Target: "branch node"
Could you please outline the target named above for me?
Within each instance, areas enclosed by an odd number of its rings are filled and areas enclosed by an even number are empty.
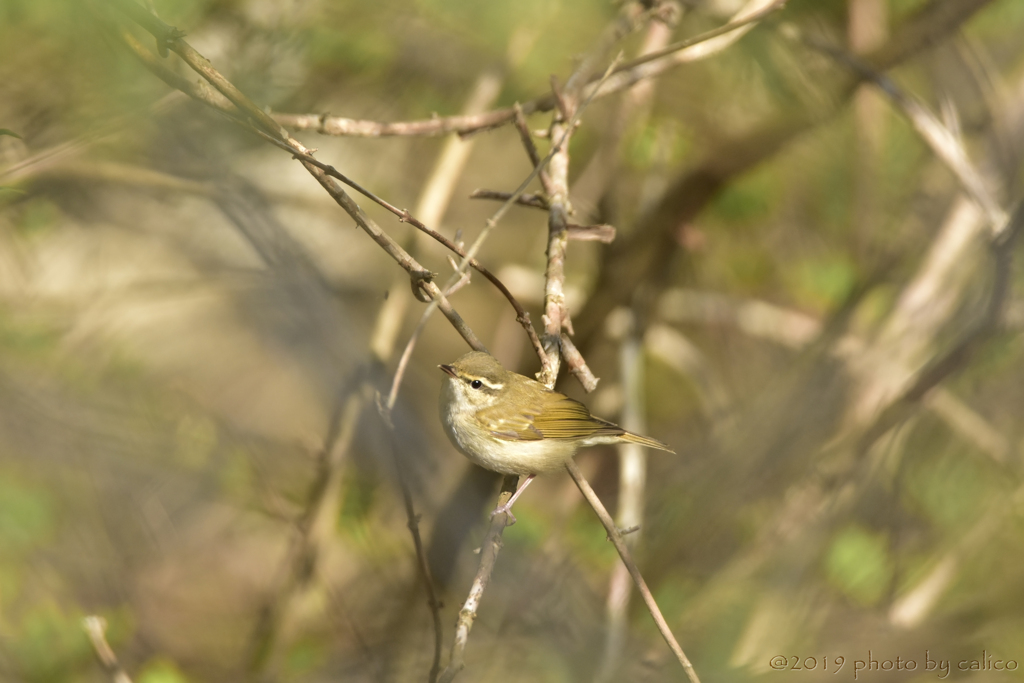
[[[429,291],[426,290],[425,285],[431,283],[436,276],[436,274],[428,270],[410,270],[410,286],[415,298],[422,303],[429,303],[434,300]]]
[[[625,536],[636,532],[640,530],[640,525],[635,525],[622,529],[618,529],[620,535]],[[611,542],[613,540],[611,536],[607,534],[606,541]]]

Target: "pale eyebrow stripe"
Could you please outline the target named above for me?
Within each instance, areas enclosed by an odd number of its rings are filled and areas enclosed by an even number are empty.
[[[483,385],[490,389],[495,390],[499,390],[505,387],[503,383],[493,383],[487,379],[483,377],[470,377],[465,381],[470,382],[476,380],[482,381]]]

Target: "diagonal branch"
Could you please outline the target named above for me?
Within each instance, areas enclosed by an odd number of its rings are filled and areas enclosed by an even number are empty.
[[[932,359],[919,371],[914,379],[896,399],[891,402],[865,431],[859,441],[858,452],[863,453],[883,435],[906,418],[925,396],[946,378],[964,366],[982,343],[996,331],[1011,282],[1013,249],[1017,237],[1024,227],[1024,201],[1019,201],[1002,230],[990,240],[993,263],[993,278],[992,289],[981,319],[948,350]]]
[[[107,624],[104,618],[93,615],[84,618],[82,624],[97,657],[110,678],[111,683],[132,683],[131,679],[121,665],[116,655],[107,640],[106,635]]]
[[[971,161],[960,139],[951,131],[916,98],[906,93],[888,76],[876,70],[853,54],[817,39],[804,36],[803,43],[829,56],[837,62],[847,67],[862,79],[875,85],[907,118],[923,140],[956,177],[967,194],[985,213],[994,234],[998,234],[1006,227],[1009,217],[999,204],[983,177]]]
[[[654,620],[659,631],[692,683],[699,683],[699,679],[691,663],[672,633],[653,596],[638,568],[622,536],[608,512],[575,463],[570,460],[566,465],[566,469],[597,515],[608,533],[608,537],[615,547],[634,582]]]
[[[421,301],[434,303],[471,347],[478,350],[487,350],[432,280],[435,274],[424,268],[393,239],[379,227],[317,162],[310,160],[311,151],[289,135],[273,120],[213,68],[210,62],[185,42],[180,31],[168,26],[130,0],[110,0],[116,7],[149,31],[157,38],[159,44],[165,45],[177,54],[195,71],[204,77],[231,105],[225,103],[206,89],[187,87],[184,92],[228,115],[238,123],[275,144],[280,143],[297,158],[307,170],[363,230],[410,275],[410,282],[414,295]],[[173,87],[183,86],[183,78],[170,76],[171,70],[157,65],[157,59],[137,41],[124,40],[125,44],[159,77]],[[139,19],[140,14],[146,16],[144,20]]]
[[[855,77],[837,78],[831,89],[836,95],[825,110],[788,112],[768,119],[748,132],[729,139],[709,150],[703,159],[672,180],[656,206],[641,218],[628,239],[619,241],[615,248],[607,251],[596,286],[576,321],[576,341],[584,347],[599,330],[608,313],[617,306],[627,303],[632,293],[646,284],[664,282],[664,274],[678,251],[677,227],[693,220],[729,181],[768,159],[791,143],[797,136],[822,124],[838,113],[859,82]],[[875,70],[888,70],[952,33],[991,0],[933,0],[896,31],[885,45],[862,58]]]

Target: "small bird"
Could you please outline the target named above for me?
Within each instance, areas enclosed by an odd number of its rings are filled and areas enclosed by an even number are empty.
[[[672,449],[660,441],[627,431],[617,425],[593,416],[585,405],[530,378],[505,369],[495,358],[484,352],[474,351],[464,355],[449,365],[438,365],[448,375],[443,381],[439,403],[441,422],[448,437],[455,447],[469,459],[483,468],[503,474],[527,476],[526,480],[507,503],[491,514],[507,513],[510,525],[516,522],[510,510],[512,505],[537,474],[558,470],[582,447],[602,444],[633,443],[674,453]]]

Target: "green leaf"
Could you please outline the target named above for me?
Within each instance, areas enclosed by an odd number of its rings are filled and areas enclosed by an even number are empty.
[[[7,135],[19,139],[23,139],[21,136],[9,129],[4,128],[0,128],[0,136]]]

